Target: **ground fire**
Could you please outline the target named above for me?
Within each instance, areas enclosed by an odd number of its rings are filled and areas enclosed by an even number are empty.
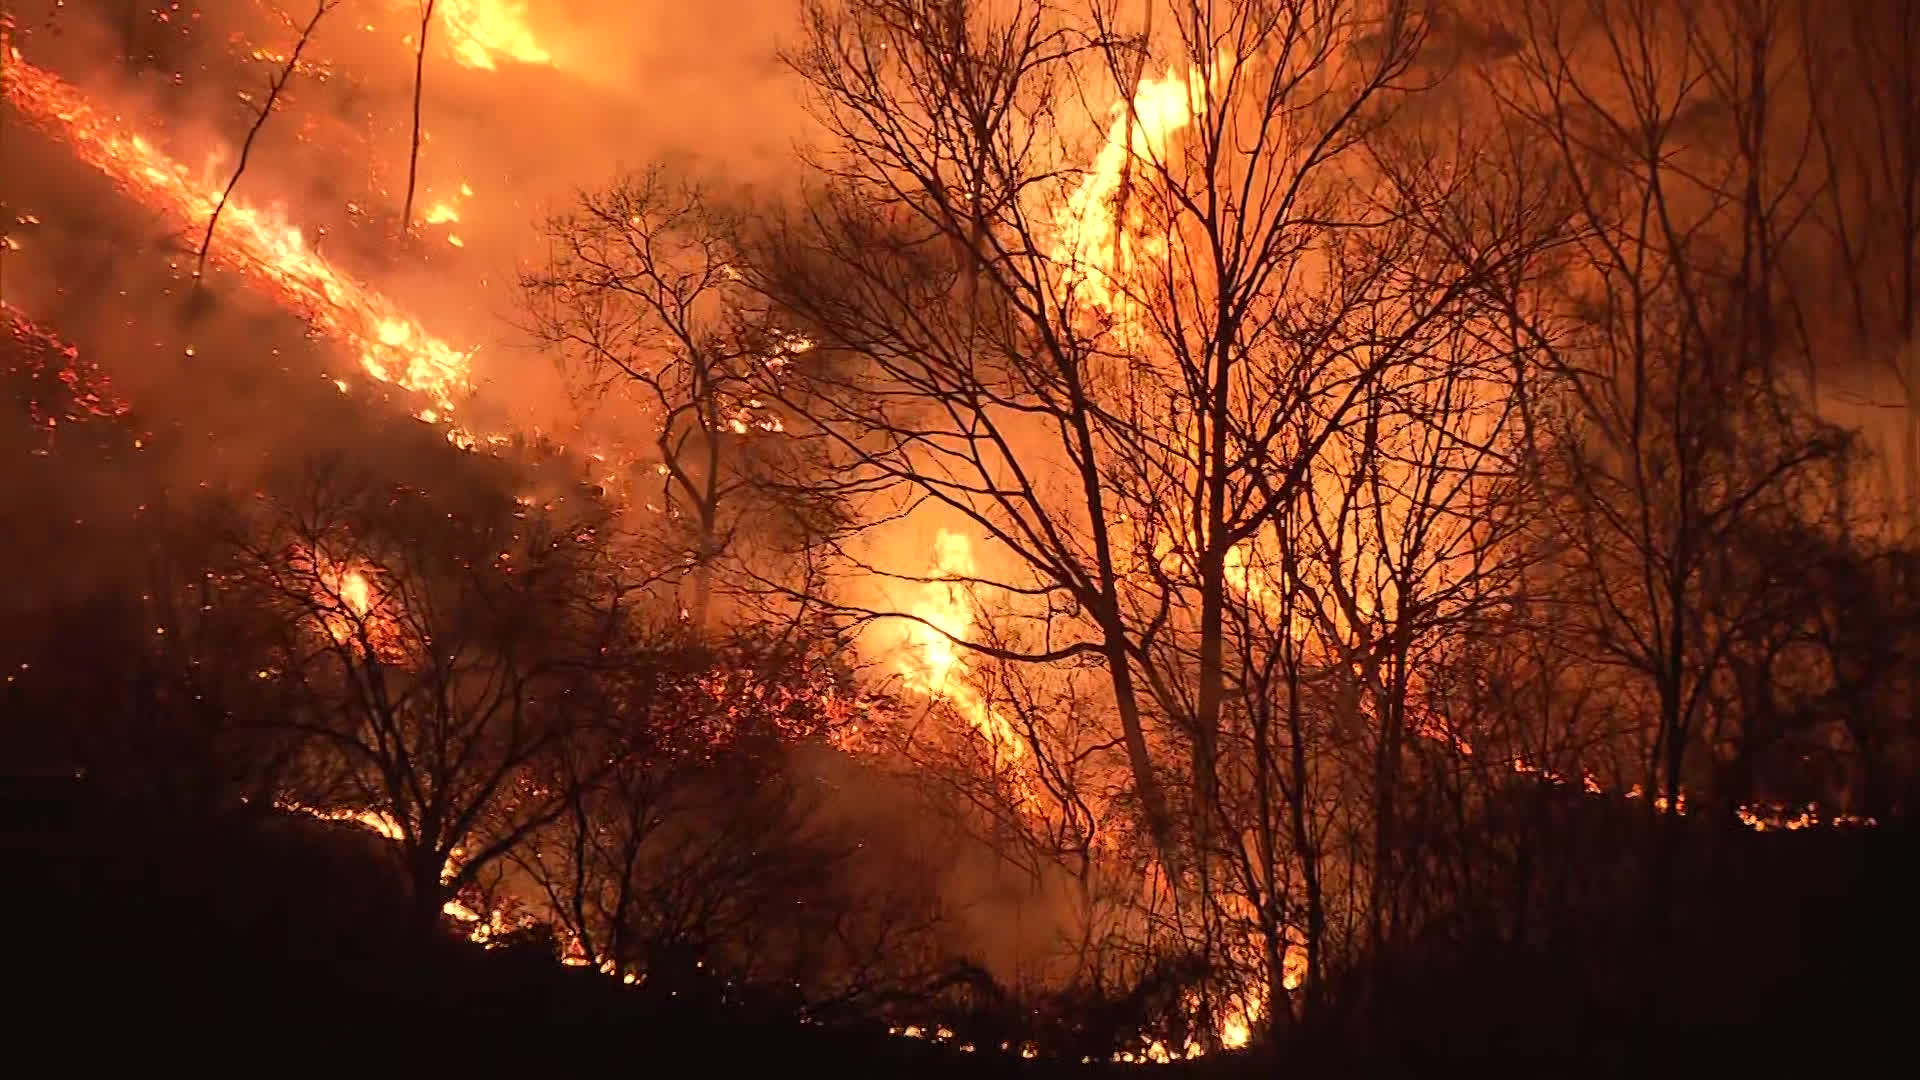
[[[1877,897],[1904,837],[1920,770],[1920,402],[1910,297],[1920,218],[1891,178],[1919,163],[1908,61],[1920,63],[1920,20],[1868,6],[1819,20],[1795,4],[749,1],[719,17],[577,0],[237,1],[0,16],[0,336],[21,534],[0,635],[1,750],[64,839],[22,841],[15,862],[98,844],[208,880],[174,887],[149,865],[49,876],[124,904],[128,880],[235,898],[203,914],[224,972],[286,960],[315,1002],[350,982],[324,942],[381,942],[397,1000],[879,1037],[856,1052],[959,1069],[1538,1061],[1577,1045],[1623,1068],[1676,1031],[1746,1031],[1757,997],[1820,1022],[1883,1007],[1833,990],[1897,950],[1869,947],[1903,922]],[[180,943],[62,931],[188,970]],[[302,874],[342,881],[296,941]],[[766,86],[805,115],[717,118]],[[681,145],[671,116],[713,110],[713,134]]]
[[[301,231],[269,211],[235,200],[224,208],[210,249],[215,265],[230,269],[355,354],[364,372],[376,380],[420,393],[438,409],[450,413],[457,397],[464,395],[470,375],[470,354],[433,337],[379,294],[341,274],[311,249]],[[97,109],[72,87],[15,55],[6,68],[3,90],[9,103],[31,122],[50,128],[88,163],[108,174],[130,197],[189,228],[204,227],[223,197],[217,179],[193,176],[190,169],[165,155],[143,136],[125,130],[114,117]]]

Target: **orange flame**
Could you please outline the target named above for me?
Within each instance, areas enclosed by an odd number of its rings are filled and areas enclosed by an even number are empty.
[[[1166,258],[1171,236],[1150,226],[1140,200],[1133,199],[1133,183],[1150,184],[1152,174],[1168,167],[1168,150],[1173,136],[1206,112],[1212,94],[1198,65],[1184,77],[1169,69],[1161,79],[1143,78],[1137,87],[1130,105],[1118,102],[1104,143],[1089,172],[1069,198],[1060,221],[1053,260],[1064,267],[1063,286],[1114,318],[1123,331],[1137,326],[1144,316],[1129,281],[1142,266]],[[1213,73],[1215,83],[1231,67],[1232,57],[1223,51]]]
[[[440,0],[437,10],[448,36],[454,58],[464,66],[480,70],[495,71],[502,60],[531,65],[549,65],[554,58],[538,41],[528,23],[527,3],[523,0]]]
[[[270,296],[355,353],[364,371],[375,379],[428,396],[443,416],[469,385],[471,354],[432,336],[384,295],[336,270],[307,245],[301,231],[275,214],[235,199],[225,205],[212,244],[209,260],[238,273],[254,288]],[[194,231],[202,229],[222,201],[219,187],[196,183],[189,170],[138,135],[124,129],[121,119],[100,111],[72,86],[23,60],[16,49],[5,67],[0,93],[36,126],[67,141],[81,159],[110,177],[127,195]]]
[[[978,576],[969,540],[965,536],[942,529],[936,534],[933,579],[923,587],[920,601],[909,609],[908,651],[897,666],[907,687],[934,701],[950,704],[986,740],[998,759],[1016,763],[1025,758],[1027,748],[1020,734],[966,678],[971,669],[955,640],[964,641],[974,622],[966,581]]]

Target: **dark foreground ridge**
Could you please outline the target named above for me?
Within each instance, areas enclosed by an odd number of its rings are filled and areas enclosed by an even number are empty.
[[[623,1045],[652,1045],[661,1055],[706,1057],[717,1068],[830,1066],[855,1062],[874,1075],[1004,1076],[1049,1074],[1045,1064],[957,1052],[868,1030],[831,1030],[733,1008],[712,1008],[635,988],[555,961],[549,938],[485,950],[448,932],[423,938],[408,923],[404,889],[372,834],[357,826],[271,811],[192,814],[106,799],[87,782],[50,773],[0,779],[0,855],[16,873],[9,905],[26,916],[7,965],[15,987],[31,988],[10,1007],[16,1020],[53,1023],[89,1017],[116,1025],[300,1025],[332,1028],[345,1034],[415,1032],[424,1045],[457,1044],[473,1033],[566,1023],[624,1028]]]
[[[7,969],[20,993],[11,1009],[18,1023],[64,1023],[89,1016],[118,1025],[304,1025],[352,1034],[413,1032],[427,1050],[460,1032],[521,1031],[559,1024],[607,1026],[669,1058],[698,1057],[717,1070],[818,1068],[856,1075],[977,1077],[1135,1074],[1142,1067],[1021,1059],[890,1036],[875,1026],[827,1028],[782,1015],[633,987],[555,961],[550,937],[537,934],[489,950],[465,940],[453,928],[424,937],[409,920],[405,892],[378,837],[355,825],[249,808],[212,812],[113,797],[92,783],[50,770],[0,778],[0,852],[16,884],[8,890],[16,931]],[[1195,1075],[1252,1076],[1334,1069],[1359,1076],[1473,1068],[1475,1075],[1614,1075],[1646,1060],[1660,1076],[1683,1069],[1866,1059],[1897,1036],[1912,999],[1913,932],[1904,918],[1912,844],[1902,830],[1755,835],[1739,877],[1772,885],[1727,910],[1717,933],[1697,926],[1676,949],[1688,958],[1676,971],[1717,971],[1711,985],[1697,978],[1662,995],[1691,1009],[1692,1019],[1668,1016],[1650,1037],[1621,1004],[1634,998],[1593,982],[1607,930],[1598,926],[1562,958],[1495,953],[1428,969],[1410,956],[1371,1015],[1372,1033],[1324,1034],[1289,1047],[1153,1068]]]

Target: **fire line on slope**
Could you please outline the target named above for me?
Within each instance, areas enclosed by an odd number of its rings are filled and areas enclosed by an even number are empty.
[[[234,199],[223,209],[210,254],[211,262],[236,273],[249,285],[306,319],[317,331],[347,347],[372,379],[423,395],[433,406],[421,415],[431,423],[446,418],[469,387],[472,354],[430,334],[385,295],[339,271],[310,248],[300,230],[261,208]],[[103,173],[134,200],[189,229],[202,228],[221,202],[218,186],[196,183],[189,169],[125,126],[119,117],[104,112],[62,79],[23,60],[16,48],[6,60],[0,95],[36,128],[66,142],[83,161]],[[459,445],[471,445],[473,437],[456,428],[448,437]]]

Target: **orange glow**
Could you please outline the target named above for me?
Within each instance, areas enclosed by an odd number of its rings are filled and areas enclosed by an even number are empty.
[[[397,598],[377,589],[370,575],[372,568],[345,560],[335,560],[319,552],[297,551],[290,560],[291,570],[311,580],[311,598],[319,625],[336,643],[358,650],[367,649],[381,662],[398,664],[407,661],[409,652],[397,607]]]
[[[905,653],[897,665],[907,687],[934,701],[950,704],[988,743],[996,759],[1016,763],[1026,758],[1027,748],[1020,735],[967,678],[971,669],[955,640],[965,641],[974,624],[968,580],[978,576],[969,540],[965,536],[942,529],[936,535],[931,581],[922,587],[920,600],[907,609],[911,616]]]
[[[1226,1011],[1220,1022],[1219,1040],[1223,1048],[1230,1050],[1243,1049],[1250,1043],[1254,1025],[1264,1017],[1264,997],[1257,993],[1248,993],[1243,1002],[1237,1003]],[[1283,961],[1283,979],[1290,990],[1297,986],[1302,973],[1294,973],[1287,964]],[[1289,953],[1290,958],[1298,952]]]
[[[528,23],[527,0],[440,0],[436,9],[449,39],[449,45],[456,60],[464,66],[481,70],[496,70],[502,61],[533,65],[547,65],[553,63],[553,56],[541,46]]]
[[[315,329],[347,346],[372,378],[428,396],[444,417],[469,386],[471,354],[432,336],[384,295],[336,270],[309,247],[301,231],[275,213],[234,198],[222,211],[208,261],[240,275],[248,284],[307,320]],[[78,157],[111,178],[126,194],[198,235],[220,203],[223,183],[204,181],[139,135],[127,130],[121,118],[99,110],[71,85],[23,60],[15,50],[5,67],[0,92],[35,126],[67,141]]]
[[[1183,77],[1169,69],[1161,79],[1144,78],[1136,89],[1130,109],[1117,103],[1102,149],[1056,223],[1058,234],[1053,260],[1064,267],[1063,284],[1070,292],[1112,317],[1123,335],[1136,330],[1145,315],[1136,298],[1134,278],[1141,268],[1166,258],[1171,239],[1166,230],[1151,227],[1135,189],[1152,187],[1155,175],[1168,168],[1168,150],[1173,136],[1207,111],[1210,95],[1198,67]],[[1216,82],[1231,67],[1232,57],[1223,52],[1214,73]]]

